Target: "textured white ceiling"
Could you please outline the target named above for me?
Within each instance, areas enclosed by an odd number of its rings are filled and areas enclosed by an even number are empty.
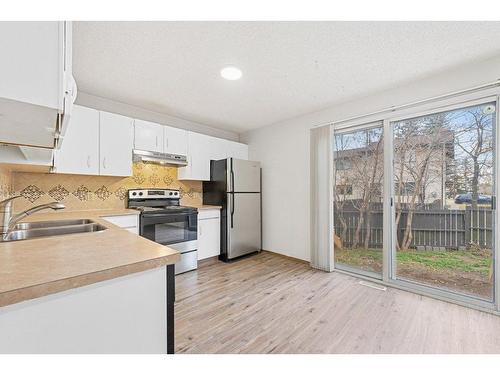
[[[242,132],[321,109],[333,104],[412,81],[451,67],[500,54],[500,22],[247,22],[74,22],[74,74],[81,91],[195,121],[221,129]],[[238,81],[226,81],[219,76],[220,69],[227,65],[235,65],[243,71],[243,78]]]

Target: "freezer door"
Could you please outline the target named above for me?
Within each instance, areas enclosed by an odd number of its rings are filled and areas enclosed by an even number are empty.
[[[260,164],[259,162],[230,158],[228,161],[227,173],[228,189],[229,192],[260,192]]]
[[[261,214],[260,193],[228,193],[227,202],[228,202],[227,235],[228,236],[227,255],[228,259],[230,259],[253,252],[261,250]]]

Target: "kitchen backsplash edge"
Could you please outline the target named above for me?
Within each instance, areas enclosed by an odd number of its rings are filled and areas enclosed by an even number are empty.
[[[202,181],[178,181],[177,176],[177,168],[146,163],[133,163],[133,175],[129,177],[116,177],[42,173],[20,172],[9,172],[0,166],[0,196],[21,195],[21,198],[15,201],[14,206],[15,211],[24,210],[37,205],[55,201],[65,204],[67,210],[112,209],[126,208],[126,194],[128,189],[139,188],[169,188],[181,190],[181,205],[202,205]]]
[[[13,191],[12,182],[12,176],[11,171],[7,168],[1,165],[0,166],[0,201],[5,199],[12,195],[12,189]]]

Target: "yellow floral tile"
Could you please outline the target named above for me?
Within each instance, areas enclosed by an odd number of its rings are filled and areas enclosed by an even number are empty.
[[[56,200],[64,203],[69,210],[101,209],[125,208],[126,204],[127,190],[135,188],[168,188],[179,189],[181,193],[181,203],[185,205],[197,205],[202,203],[202,183],[198,181],[178,181],[177,176],[177,168],[146,163],[133,163],[133,176],[124,178],[119,177],[37,173],[13,172],[8,184],[12,184],[12,189],[16,194],[20,194],[23,198],[16,201],[15,210],[22,210],[41,204]],[[2,193],[3,180],[7,180],[0,171],[0,197]]]

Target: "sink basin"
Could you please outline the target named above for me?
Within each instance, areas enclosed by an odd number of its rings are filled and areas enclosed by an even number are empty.
[[[86,219],[74,219],[72,220],[61,220],[49,221],[29,222],[19,223],[15,225],[13,229],[14,231],[19,230],[46,228],[78,225],[91,224],[96,224],[92,220]]]
[[[43,237],[56,236],[80,233],[98,232],[108,229],[104,226],[96,223],[90,220],[85,220],[85,223],[82,223],[84,220],[80,220],[80,224],[68,224],[60,226],[52,226],[30,227],[30,229],[19,229],[11,231],[2,241],[4,242],[24,240]],[[54,223],[60,224],[69,221],[54,221],[50,223]],[[40,224],[38,223],[22,223],[25,224]]]

